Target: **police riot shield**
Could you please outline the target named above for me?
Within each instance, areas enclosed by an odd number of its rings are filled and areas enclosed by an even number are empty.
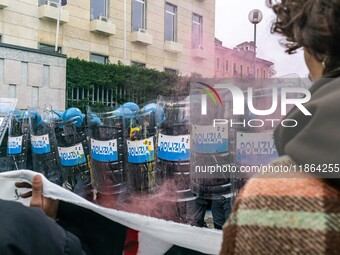
[[[52,110],[51,106],[47,106],[29,110],[29,116],[30,134],[31,144],[33,163],[33,170],[37,172],[43,173],[50,181],[55,183],[59,185],[62,183],[61,175],[60,166],[57,149],[57,143],[55,135],[54,128],[52,121]]]
[[[15,98],[0,98],[0,145],[1,145],[6,132],[8,127],[8,123],[10,114],[15,108],[17,104],[17,99]]]
[[[89,152],[88,144],[85,132],[84,116],[78,108],[70,108],[65,110],[60,119],[54,120],[58,147],[58,153],[60,162],[63,181],[63,187],[68,189],[81,196],[85,197],[91,193],[92,191],[90,175]]]
[[[189,133],[190,129],[189,124],[190,106],[189,97],[177,97],[179,98],[171,97],[168,98],[159,96],[158,101],[158,106],[164,109],[165,119],[160,126],[158,137],[157,167],[160,171],[165,170],[166,176],[166,193],[165,198],[170,200],[179,201],[177,202],[194,200],[197,197],[191,192],[190,185],[190,135]]]
[[[12,112],[15,108],[17,103],[17,99],[15,98],[0,98],[0,172],[5,171],[6,171],[7,153],[7,145],[5,141],[3,144],[3,140],[5,136],[8,126],[9,118],[11,110]]]
[[[199,197],[205,199],[220,199],[229,198],[233,196],[231,188],[231,179],[232,157],[230,151],[229,126],[224,123],[216,122],[215,120],[227,119],[230,115],[228,111],[230,101],[227,92],[214,87],[214,84],[198,83],[192,83],[190,95],[191,149],[191,183],[192,191]]]
[[[126,191],[126,176],[124,168],[124,151],[125,153],[124,142],[125,112],[123,108],[119,108],[115,109],[111,107],[101,108],[87,107],[87,124],[90,143],[91,166],[92,170],[92,184],[94,189],[101,194],[107,194],[109,195],[122,193]]]
[[[282,125],[286,126],[295,125],[295,123],[290,123],[291,120],[286,121],[282,119],[287,112],[293,107],[293,104],[286,105],[281,98],[295,99],[306,95],[296,92],[301,86],[301,80],[297,77],[285,77],[265,80],[257,80],[254,87],[250,87],[243,89],[244,99],[244,114],[237,115],[233,115],[234,124],[231,135],[233,141],[233,154],[237,172],[233,181],[233,190],[237,194],[247,180],[254,175],[260,176],[265,170],[268,164],[279,156],[276,149],[273,134],[274,130],[278,125]],[[294,88],[286,92],[282,92],[284,88]],[[239,88],[243,86],[236,83]]]
[[[161,122],[164,118],[164,114],[163,109],[154,102],[148,102],[137,111],[135,111],[134,116],[129,122],[127,144],[127,164],[128,187],[130,195],[134,198],[144,199],[162,194],[162,190],[161,188],[164,182],[165,174],[164,169],[158,168],[156,166],[157,150],[158,128]]]
[[[29,147],[30,143],[29,120],[28,111],[22,111],[15,109],[11,114],[9,120],[9,127],[7,147],[7,154],[6,171],[24,169],[30,169],[27,163],[28,161],[28,153],[31,152]]]

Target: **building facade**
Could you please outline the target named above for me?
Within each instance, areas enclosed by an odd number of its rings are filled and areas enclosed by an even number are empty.
[[[244,42],[238,45],[233,49],[222,46],[222,41],[215,39],[215,78],[263,78],[261,79],[272,77],[275,73],[273,66],[275,64],[267,60],[255,57],[255,48],[254,42]],[[255,71],[253,70],[255,65]]]
[[[214,61],[213,56],[214,48],[215,0],[77,0],[68,0],[66,5],[61,8],[58,41],[59,52],[71,57],[103,63],[116,63],[121,62],[127,65],[138,65],[162,71],[178,71],[180,75],[190,75],[193,71],[207,77],[214,77]],[[58,13],[58,0],[0,0],[0,29],[1,39],[3,43],[45,50],[53,50],[56,43],[56,29]]]
[[[43,106],[47,104],[51,105],[53,109],[64,110],[65,106],[66,71],[66,55],[55,52],[44,52],[36,49],[0,43],[0,97],[19,98],[17,107],[21,109]]]

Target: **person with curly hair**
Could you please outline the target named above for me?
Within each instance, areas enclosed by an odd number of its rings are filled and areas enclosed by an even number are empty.
[[[296,167],[302,171],[291,176],[280,174],[269,175],[264,178],[254,178],[248,181],[235,202],[232,215],[224,226],[223,242],[220,254],[244,254],[340,254],[340,139],[339,131],[340,123],[340,48],[338,44],[340,40],[340,0],[283,0],[279,1],[267,0],[267,5],[277,14],[271,32],[283,35],[286,39],[285,44],[287,54],[294,54],[298,48],[303,48],[305,61],[310,73],[309,77],[314,83],[310,89],[311,95],[310,101],[304,105],[312,115],[306,116],[295,106],[284,118],[289,119],[294,119],[298,121],[298,125],[293,128],[277,127],[274,133],[275,144],[280,156],[272,165],[284,165]],[[318,166],[322,166],[322,171],[310,171],[312,166],[316,170]]]

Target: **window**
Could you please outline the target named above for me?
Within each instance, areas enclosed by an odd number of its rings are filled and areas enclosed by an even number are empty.
[[[237,73],[236,67],[236,63],[234,63],[233,66],[233,73]]]
[[[55,46],[53,45],[51,45],[39,43],[39,49],[43,51],[54,52],[55,52]],[[58,47],[58,51],[56,52],[61,53],[61,47]]]
[[[197,48],[201,46],[202,44],[202,36],[203,32],[202,19],[203,21],[202,16],[195,14],[193,14],[192,21],[192,46],[193,48]]]
[[[216,64],[218,71],[220,68],[220,60],[218,57],[216,60]]]
[[[32,107],[38,107],[39,105],[39,87],[32,87]]]
[[[226,60],[225,63],[225,71],[228,71],[229,69],[228,64],[228,60]]]
[[[131,61],[131,66],[139,67],[140,68],[145,68],[146,67],[145,63],[135,62],[137,61]]]
[[[43,83],[44,87],[49,87],[50,71],[50,66],[47,65],[43,65]]]
[[[177,32],[176,30],[177,30],[177,7],[171,4],[167,3],[166,2],[165,11],[165,40],[168,41],[175,41],[177,40],[176,36]]]
[[[90,56],[90,61],[93,62],[99,63],[102,64],[107,64],[108,62],[108,58],[109,57],[96,54],[92,54],[92,52]]]
[[[108,1],[110,0],[91,0],[91,20],[95,19],[99,19],[101,17],[108,17],[108,5],[109,7]]]
[[[176,69],[166,68],[164,68],[164,72],[170,74],[176,75],[178,72]]]
[[[138,29],[146,29],[146,5],[145,1],[147,0],[132,0],[132,31],[138,31]]]
[[[51,6],[58,7],[59,1],[60,0],[39,0],[39,6],[44,5],[49,3],[47,2],[52,3],[54,4]],[[61,6],[63,6],[67,4],[66,0],[61,0]]]
[[[243,65],[240,65],[240,74],[242,78],[243,76]]]
[[[250,69],[248,65],[247,68],[247,75],[250,75]]]
[[[44,5],[49,1],[49,2],[53,2],[57,4],[59,3],[59,0],[43,0],[39,0],[39,5]]]
[[[0,58],[0,81],[2,82],[3,81],[4,73],[4,59]]]
[[[14,84],[9,84],[8,97],[11,98],[16,98],[16,85]]]
[[[21,62],[21,85],[26,86],[27,86],[28,80],[28,62]]]

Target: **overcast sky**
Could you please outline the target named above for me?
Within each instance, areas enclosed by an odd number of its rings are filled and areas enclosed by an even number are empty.
[[[285,48],[278,43],[281,37],[270,34],[270,29],[271,23],[275,17],[271,9],[268,8],[265,4],[265,0],[216,0],[216,17],[215,36],[222,41],[224,46],[231,48],[245,41],[252,41],[254,37],[254,25],[249,22],[248,17],[249,12],[253,9],[260,9],[264,15],[262,22],[257,25],[257,57],[271,61],[275,64],[276,76],[281,76],[294,73],[298,74],[301,77],[307,77],[308,71],[304,63],[302,49],[296,55],[289,55],[284,52]]]

